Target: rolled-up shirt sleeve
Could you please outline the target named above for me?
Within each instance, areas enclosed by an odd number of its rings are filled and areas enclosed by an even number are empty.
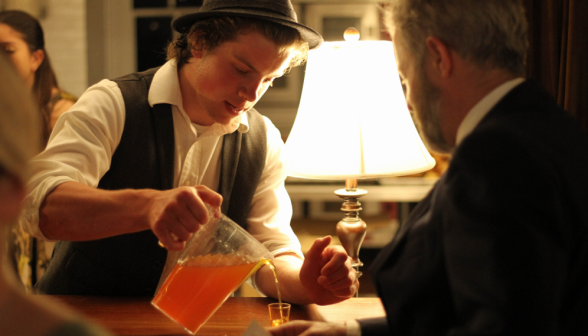
[[[24,207],[19,223],[24,230],[35,237],[48,240],[39,229],[39,209],[46,196],[59,185],[64,182],[75,181],[92,187],[96,187],[101,178],[109,169],[112,156],[120,141],[124,127],[125,111],[124,103],[120,89],[114,81],[104,80],[89,88],[72,107],[69,111],[63,114],[57,122],[50,138],[46,149],[31,160],[30,165],[30,177],[27,187],[29,192],[24,202]]]
[[[292,253],[303,259],[300,242],[290,226],[292,215],[292,203],[285,187],[286,173],[283,152],[284,145],[279,130],[264,116],[266,122],[268,147],[265,167],[252,201],[252,205],[248,219],[248,232],[264,245],[274,256],[286,253]],[[261,294],[256,284],[256,274],[246,281]]]
[[[290,226],[292,215],[292,204],[284,183],[286,176],[283,153],[283,143],[279,130],[265,117],[267,128],[267,136],[268,146],[266,164],[252,202],[252,206],[248,220],[248,231],[263,244],[275,255],[286,253],[293,253],[303,258],[300,242]]]

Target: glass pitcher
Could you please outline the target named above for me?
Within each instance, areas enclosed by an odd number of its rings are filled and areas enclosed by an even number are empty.
[[[209,213],[209,222],[201,227],[188,242],[186,247],[169,275],[152,300],[152,304],[170,318],[182,326],[191,334],[195,334],[200,328],[215,312],[221,305],[242,283],[259,269],[264,263],[273,262],[273,256],[262,244],[237,224],[222,213],[220,218],[216,218],[214,210],[208,205]]]

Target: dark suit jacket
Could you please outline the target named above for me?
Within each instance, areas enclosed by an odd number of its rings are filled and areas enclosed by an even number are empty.
[[[588,335],[588,138],[567,113],[561,109],[537,83],[527,80],[507,94],[454,151],[450,166],[426,198],[420,202],[392,242],[381,251],[372,268],[374,281],[387,313],[386,319],[360,320],[363,336],[378,334],[399,335]]]

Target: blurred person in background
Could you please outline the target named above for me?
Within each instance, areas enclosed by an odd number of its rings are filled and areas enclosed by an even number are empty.
[[[46,143],[57,119],[75,103],[76,97],[60,89],[58,82],[45,47],[44,33],[38,20],[25,12],[14,10],[0,11],[0,48],[7,54],[20,75],[31,90],[37,101],[42,118],[42,131],[44,144]]]
[[[39,117],[32,96],[4,54],[0,52],[0,73],[3,77],[0,81],[0,334],[4,336],[79,336],[109,336],[107,332],[96,326],[89,324],[69,309],[40,297],[34,297],[26,294],[18,283],[13,270],[8,266],[7,243],[11,225],[19,214],[22,202],[26,194],[26,162],[41,149],[41,135],[38,131]]]
[[[40,133],[42,137],[42,144],[46,144],[57,119],[75,103],[76,97],[60,89],[45,48],[44,34],[39,21],[32,16],[24,12],[15,10],[0,11],[0,50],[6,53],[19,74],[33,94],[37,104],[37,109],[40,113],[41,117]],[[38,278],[42,276],[48,265],[53,247],[53,243],[46,244],[43,240],[34,238],[18,227],[14,227],[11,252],[15,257],[15,266],[25,287],[30,290]]]

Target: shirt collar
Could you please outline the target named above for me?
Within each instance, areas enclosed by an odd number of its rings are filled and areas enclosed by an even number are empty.
[[[155,74],[150,87],[148,97],[149,104],[152,108],[155,104],[169,104],[177,106],[185,118],[189,121],[189,119],[183,108],[183,104],[182,100],[177,67],[175,59],[172,59],[164,64]],[[216,123],[210,126],[204,134],[215,135],[221,135],[231,133],[236,130],[242,133],[249,131],[248,116],[244,113],[236,118],[233,123],[226,125]]]
[[[202,137],[214,136],[218,136],[231,133],[235,131],[242,133],[246,133],[249,129],[247,114],[243,113],[238,117],[231,123],[227,125],[216,123],[212,124],[202,135]]]
[[[458,128],[456,139],[456,145],[459,145],[463,139],[469,135],[479,123],[500,100],[509,92],[525,80],[524,78],[515,78],[500,85],[488,94],[475,105],[468,113]]]

